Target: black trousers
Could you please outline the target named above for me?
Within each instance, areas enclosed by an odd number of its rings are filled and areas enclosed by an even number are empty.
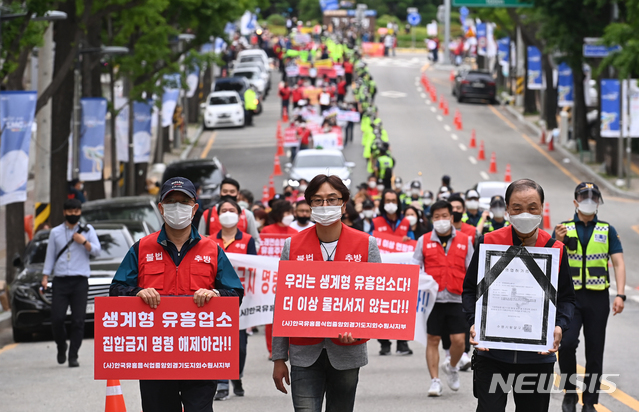
[[[504,382],[514,382],[513,394],[517,412],[548,412],[550,397],[550,389],[541,394],[538,390],[539,387],[546,388],[552,387],[554,377],[553,372],[554,363],[526,364],[514,364],[497,361],[487,357],[473,354],[473,394],[478,400],[477,412],[500,412],[505,411],[509,388],[504,388],[500,385],[495,385],[493,380],[497,378]],[[521,387],[526,391],[518,391],[517,383],[521,374],[527,375],[524,379],[525,384]]]
[[[143,412],[182,412],[182,407],[185,412],[213,412],[213,400],[216,392],[217,382],[212,380],[140,380],[140,389]]]
[[[568,330],[564,332],[559,350],[559,364],[562,375],[566,374],[565,390],[575,390],[574,376],[571,380],[570,376],[576,374],[577,363],[576,352],[579,342],[579,336],[582,325],[584,331],[586,363],[585,368],[586,373],[583,382],[586,388],[583,393],[583,404],[597,404],[601,378],[603,371],[603,359],[606,327],[610,309],[609,295],[608,290],[598,291],[580,289],[575,291],[576,301],[574,315],[569,325]],[[596,380],[591,386],[592,378]]]
[[[245,109],[245,125],[252,125],[253,123],[253,111],[251,110]]]
[[[68,357],[70,359],[77,359],[79,349],[81,345],[84,334],[84,330],[88,292],[88,278],[84,276],[73,276],[63,277],[54,276],[52,283],[53,285],[51,315],[53,338],[59,348],[65,347],[67,338],[67,332],[65,326],[67,308],[71,307],[71,324],[69,337],[70,343]]]

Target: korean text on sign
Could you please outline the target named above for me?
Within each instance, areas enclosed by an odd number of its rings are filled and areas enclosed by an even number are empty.
[[[239,375],[239,303],[236,297],[214,298],[199,309],[195,304],[192,297],[164,297],[156,310],[152,309],[138,297],[99,297],[95,303],[95,379],[142,379],[153,380],[178,379],[200,380],[223,379],[236,379]]]
[[[354,258],[352,262],[332,262],[292,260],[280,262],[274,319],[274,336],[301,337],[337,337],[338,333],[351,332],[356,338],[371,338],[412,340],[414,336],[415,318],[418,288],[419,270],[416,265],[400,265],[373,263],[356,263]]]
[[[374,231],[373,235],[376,239],[380,253],[397,253],[414,252],[417,242],[414,240],[408,240],[405,243],[401,237],[392,235],[378,231]]]
[[[285,240],[291,235],[279,234],[261,234],[260,237],[261,241],[260,248],[258,252],[258,255],[275,257],[280,258],[282,250]]]

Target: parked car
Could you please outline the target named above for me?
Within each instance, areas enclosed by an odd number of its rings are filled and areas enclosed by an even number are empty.
[[[151,196],[128,196],[116,198],[90,201],[83,204],[82,209],[82,222],[100,222],[118,220],[124,220],[129,221],[133,220],[146,222],[151,232],[159,231],[163,223],[163,218],[157,206],[157,199]]]
[[[233,70],[238,70],[246,68],[257,68],[260,72],[260,76],[266,83],[266,88],[267,94],[271,87],[270,73],[268,68],[263,65],[262,61],[250,61],[252,62],[237,63],[233,65]]]
[[[241,99],[238,93],[234,91],[222,91],[220,92],[214,92],[209,95],[206,102],[202,104],[203,110],[203,129],[210,129],[228,126],[235,127],[243,127],[245,123],[244,107]]]
[[[482,99],[487,100],[492,104],[496,104],[496,85],[495,81],[489,72],[484,71],[470,70],[463,68],[456,72],[452,87],[452,94],[457,97],[458,102],[461,102],[465,99]]]
[[[135,243],[145,236],[156,232],[152,230],[150,225],[145,221],[117,219],[118,220],[108,220],[104,221],[90,222],[91,224],[98,223],[102,223],[121,224],[125,225],[132,237]]]
[[[244,94],[250,86],[248,79],[241,77],[227,77],[225,78],[220,78],[215,81],[215,86],[214,84],[212,92],[225,91],[234,91],[238,93],[243,103],[244,101]],[[258,115],[262,112],[262,107],[261,100],[260,96],[257,96],[258,101],[257,104],[257,109],[255,110],[255,114]]]
[[[261,61],[266,69],[270,71],[270,66],[268,56],[264,50],[260,49],[249,49],[247,50],[243,50],[238,53],[236,60],[239,63],[250,61]]]
[[[289,178],[283,182],[285,186],[288,184],[294,187],[299,186],[299,180],[303,179],[309,181],[319,174],[330,172],[331,175],[336,175],[340,177],[346,186],[350,188],[351,180],[350,178],[352,169],[356,166],[354,162],[347,162],[341,150],[308,149],[298,152],[293,163],[287,163],[284,168],[289,174]]]
[[[483,182],[479,182],[474,188],[478,193],[480,197],[479,202],[480,206],[480,210],[488,210],[490,207],[490,199],[494,196],[499,195],[505,198],[505,194],[506,190],[510,183],[498,181],[487,181]]]
[[[227,175],[227,171],[221,162],[215,157],[211,158],[176,161],[168,165],[163,175],[162,182],[174,177],[184,177],[190,180],[194,183],[200,183],[202,192],[199,196],[204,207],[210,207],[213,203],[219,199],[220,184]]]
[[[12,322],[14,341],[19,342],[30,340],[32,333],[48,331],[51,327],[51,316],[52,282],[44,292],[41,286],[44,264],[50,231],[43,230],[36,233],[21,256],[14,258],[13,264],[18,272],[14,280],[9,286],[9,292],[11,304]],[[134,240],[125,225],[116,223],[95,223],[91,225],[95,228],[102,249],[100,256],[91,258],[90,266],[91,270],[85,322],[92,324],[94,319],[94,298],[102,296],[108,296],[111,282],[116,271],[129,249],[134,244]],[[70,316],[67,316],[67,323],[70,323]]]

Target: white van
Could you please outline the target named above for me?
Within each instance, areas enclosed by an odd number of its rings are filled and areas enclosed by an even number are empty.
[[[240,63],[252,61],[259,59],[263,62],[265,68],[270,71],[269,59],[265,51],[261,49],[250,49],[244,50],[239,52],[236,59],[236,63]]]

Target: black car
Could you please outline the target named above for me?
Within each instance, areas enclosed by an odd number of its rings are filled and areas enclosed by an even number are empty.
[[[36,233],[22,255],[14,259],[13,263],[18,273],[14,280],[9,286],[14,341],[18,342],[25,341],[31,338],[32,333],[48,331],[51,327],[50,318],[51,314],[52,282],[44,292],[41,285],[49,235],[50,230],[43,230]],[[125,225],[112,223],[94,223],[94,227],[102,248],[100,255],[91,259],[86,321],[92,324],[94,319],[94,298],[102,296],[109,296],[109,290],[112,279],[117,269],[134,241]],[[67,323],[70,323],[70,317],[68,312]]]
[[[473,70],[460,69],[456,72],[452,87],[452,94],[457,97],[457,101],[461,102],[465,99],[482,99],[487,100],[492,104],[496,104],[496,83],[492,76],[489,72]]]
[[[225,77],[223,78],[219,78],[215,80],[215,84],[212,91],[214,92],[221,91],[237,91],[243,103],[244,101],[244,94],[250,86],[249,80],[244,77]],[[256,92],[258,102],[257,104],[257,108],[254,112],[256,116],[262,113],[262,97]]]
[[[161,214],[157,206],[158,200],[151,196],[128,196],[116,198],[96,200],[87,202],[82,205],[82,222],[89,222],[122,221],[133,221],[145,222],[152,233],[159,230],[164,222]]]
[[[162,182],[174,177],[184,177],[190,180],[194,183],[199,183],[202,190],[199,198],[206,209],[219,199],[220,184],[227,175],[227,171],[220,161],[215,157],[207,159],[203,159],[183,160],[174,162],[168,165],[165,170],[162,178]]]

